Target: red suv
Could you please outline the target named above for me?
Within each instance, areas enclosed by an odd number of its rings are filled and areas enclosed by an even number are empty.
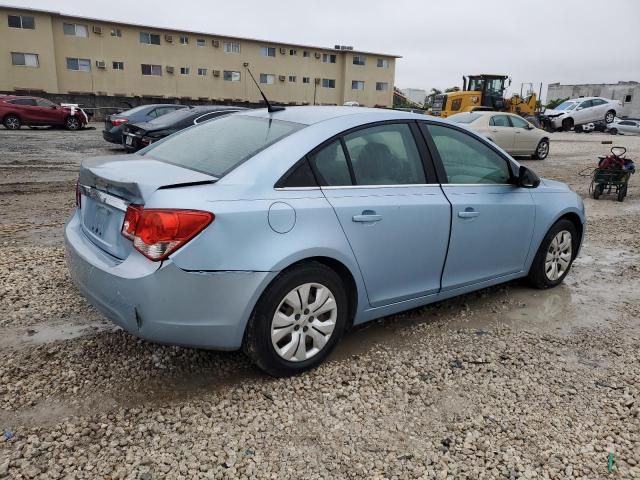
[[[88,120],[87,116],[81,108],[74,106],[61,106],[43,98],[22,96],[5,95],[0,97],[0,120],[5,127],[12,130],[19,129],[22,125],[41,126],[47,125],[58,126],[63,126],[70,130],[78,130],[87,124]]]

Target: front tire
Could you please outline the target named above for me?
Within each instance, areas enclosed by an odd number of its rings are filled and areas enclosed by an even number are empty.
[[[566,219],[561,219],[552,226],[543,239],[529,271],[528,278],[531,284],[536,288],[541,289],[552,288],[560,284],[564,279],[570,270],[578,244],[577,230],[573,223]]]
[[[533,159],[542,160],[543,160],[548,156],[549,150],[549,141],[546,139],[542,139],[539,143],[533,155]]]
[[[81,126],[80,122],[77,117],[73,116],[70,116],[66,118],[65,123],[65,128],[72,131],[79,130]]]
[[[618,132],[617,128],[611,128],[609,131],[610,134],[613,135],[617,135],[618,133]]]
[[[13,130],[21,129],[20,128],[22,124],[20,118],[15,115],[7,115],[4,119],[3,123],[6,129]]]
[[[615,111],[611,110],[607,112],[605,116],[605,123],[608,124],[613,123],[613,122],[615,118]]]
[[[261,370],[275,377],[291,376],[316,367],[329,355],[342,335],[348,316],[348,302],[344,284],[336,272],[324,265],[316,262],[309,262],[297,266],[280,274],[264,292],[257,304],[247,326],[243,347],[246,354]]]
[[[569,118],[562,120],[562,129],[565,131],[570,131],[572,130],[574,126],[574,122],[573,119]]]

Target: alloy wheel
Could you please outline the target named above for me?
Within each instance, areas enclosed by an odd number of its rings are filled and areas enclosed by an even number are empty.
[[[75,117],[69,117],[67,120],[66,125],[69,130],[76,130],[80,127],[79,122]]]
[[[566,230],[562,230],[556,234],[550,243],[547,252],[545,260],[545,274],[549,280],[556,281],[564,275],[570,266],[572,255],[572,237],[570,232]]]
[[[614,116],[613,112],[607,112],[607,113],[605,116],[605,122],[607,123],[611,123],[614,121],[615,115]]]
[[[549,146],[548,142],[543,141],[541,142],[540,142],[537,148],[537,154],[538,158],[542,159],[546,158],[547,155],[549,150]]]
[[[5,126],[9,129],[18,129],[20,126],[20,122],[18,118],[13,116],[9,116],[5,121]]]
[[[293,362],[299,362],[310,359],[316,355],[324,348],[334,331],[338,315],[337,303],[334,294],[324,285],[317,283],[305,283],[290,291],[280,303],[274,314],[271,324],[271,342],[277,354],[283,359]]]

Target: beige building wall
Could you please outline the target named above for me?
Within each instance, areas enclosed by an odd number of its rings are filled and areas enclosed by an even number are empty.
[[[52,27],[52,17],[48,13],[28,12],[12,9],[0,9],[0,89],[10,91],[28,89],[43,90],[49,92],[58,92]],[[8,15],[20,15],[27,14],[34,17],[35,29],[12,28],[8,26]],[[11,53],[38,54],[38,67],[12,65]]]
[[[276,102],[303,104],[330,104],[341,104],[347,101],[356,101],[365,106],[392,106],[396,56],[261,41],[114,23],[100,20],[62,16],[53,12],[35,12],[28,9],[20,13],[36,16],[36,30],[20,30],[7,27],[7,16],[11,11],[0,6],[0,90],[10,91],[19,88],[39,89],[52,93],[94,93],[102,95],[149,96],[168,98],[182,98],[260,102],[261,97],[246,68],[247,63],[258,82],[261,74],[273,75],[273,84],[260,84],[268,98]],[[39,55],[41,65],[37,68],[11,66],[10,51],[34,50]],[[67,68],[67,58],[90,59],[91,71],[75,71]],[[78,37],[64,34],[64,22],[86,26],[88,37]],[[160,35],[160,46],[140,43],[140,31]],[[161,65],[161,76],[142,75],[141,64]],[[240,53],[225,53],[225,42],[240,43]],[[224,81],[224,71],[240,72],[240,81]],[[275,57],[261,55],[261,47],[275,48]],[[365,65],[353,65],[354,54],[366,57]],[[364,81],[364,90],[352,90],[352,80]],[[336,63],[323,63],[323,55],[336,55]],[[387,84],[387,90],[376,91],[376,82]],[[113,69],[113,62],[123,62],[124,70]],[[388,67],[377,67],[378,59],[384,59]],[[181,75],[181,66],[189,69],[189,74]],[[188,44],[181,44],[181,36],[188,37]],[[105,68],[98,68],[97,61],[105,61]],[[205,75],[198,75],[198,68],[207,70]],[[115,29],[119,29],[120,37],[110,34]],[[328,88],[329,81],[335,82],[335,88]],[[198,40],[203,40],[203,46],[198,46]]]

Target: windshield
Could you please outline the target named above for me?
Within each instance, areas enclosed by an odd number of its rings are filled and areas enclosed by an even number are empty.
[[[482,115],[478,113],[468,112],[461,112],[463,113],[453,114],[446,119],[456,123],[464,124],[468,124],[473,122],[481,117]]]
[[[186,129],[158,143],[152,145],[139,153],[150,158],[202,172],[220,178],[238,165],[279,140],[304,127],[302,124],[262,118],[238,115],[232,115]]]
[[[576,107],[577,103],[569,101],[565,101],[559,105],[554,108],[554,110],[572,110]]]

